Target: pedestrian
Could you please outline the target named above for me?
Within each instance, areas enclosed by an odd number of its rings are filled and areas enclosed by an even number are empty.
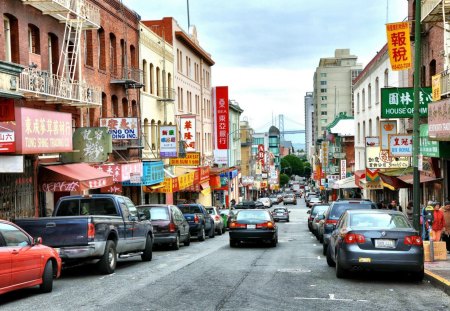
[[[397,204],[397,201],[396,200],[392,200],[390,204],[390,208],[389,209],[393,210],[397,210],[402,212],[403,211],[401,206]]]
[[[422,226],[422,239],[425,240],[429,240],[429,236],[430,226],[432,226],[434,218],[434,208],[435,202],[431,201],[428,201],[426,205],[422,207],[421,212],[420,223]]]
[[[412,224],[413,222],[413,201],[409,201],[407,206],[406,209],[406,214],[408,219]]]
[[[433,241],[440,241],[441,239],[442,231],[444,230],[445,226],[444,214],[443,213],[440,209],[440,203],[435,201],[433,217],[432,231],[433,237]]]
[[[442,236],[442,240],[446,242],[446,249],[449,254],[450,254],[450,201],[445,201],[444,205],[441,209],[441,210],[443,213],[444,217],[445,225]]]

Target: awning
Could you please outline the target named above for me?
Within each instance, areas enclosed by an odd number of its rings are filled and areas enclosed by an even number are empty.
[[[210,186],[209,181],[205,181],[204,183],[203,181],[200,185],[202,190],[204,190],[208,188],[210,188]]]
[[[336,181],[335,184],[337,184],[340,190],[341,189],[358,188],[359,188],[355,183],[355,178],[356,177],[352,176],[350,177]]]
[[[400,179],[400,177],[411,172],[412,168],[408,167],[409,168],[394,169],[388,170],[381,172],[379,172],[379,176],[381,177],[383,184],[383,186],[393,191],[402,188],[409,188],[410,186],[409,184]]]
[[[361,184],[361,180],[365,180],[366,174],[365,176],[366,171],[364,170],[358,170],[354,172],[355,180],[355,184],[360,187],[362,187]]]
[[[73,163],[75,164],[70,164],[47,166],[40,166],[39,177],[40,190],[46,192],[57,192],[82,191],[92,189],[96,189],[112,185],[113,183],[113,177],[110,175],[92,167],[85,163]]]
[[[434,181],[442,180],[442,178],[438,178],[429,176],[423,174],[419,174],[420,178],[420,183],[424,183]],[[398,177],[398,178],[404,182],[409,184],[413,184],[413,174],[409,174]]]

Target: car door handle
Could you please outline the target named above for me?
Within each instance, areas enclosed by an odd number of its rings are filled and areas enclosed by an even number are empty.
[[[56,223],[52,222],[48,222],[50,223],[46,223],[46,228],[56,227]]]
[[[14,250],[13,249],[11,253],[14,255],[20,254],[19,253],[19,251],[15,249]]]

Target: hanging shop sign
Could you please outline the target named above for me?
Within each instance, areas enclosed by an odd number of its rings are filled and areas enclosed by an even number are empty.
[[[0,126],[0,153],[14,153],[16,149],[15,134],[15,132],[11,130]]]
[[[347,170],[346,166],[347,164],[345,159],[344,159],[340,161],[340,179],[344,179],[346,178]]]
[[[413,143],[413,139],[412,135],[402,134],[395,134],[393,135],[389,135],[389,152],[391,157],[397,157],[404,156],[411,157],[412,155]]]
[[[423,156],[439,158],[450,158],[450,142],[439,141],[435,141],[429,140],[428,134],[428,130],[429,124],[421,124],[420,127],[420,154]]]
[[[112,153],[112,137],[107,127],[85,127],[81,128],[77,128],[73,135],[73,147],[75,151],[61,154],[62,163],[98,163],[107,161],[110,153]]]
[[[177,148],[178,144],[177,135],[177,127],[175,126],[161,126],[159,127],[160,139],[160,157],[163,158],[173,158],[177,157]]]
[[[228,90],[228,86],[222,86],[213,88],[214,100],[215,116],[215,120],[216,128],[215,126],[216,145],[218,150],[224,149],[228,149],[229,141],[229,111]]]
[[[398,157],[394,157],[390,156],[388,150],[381,150],[380,147],[366,147],[366,168],[374,169],[383,168],[407,168],[409,165],[409,157],[404,157],[402,156]]]
[[[170,158],[169,160],[169,164],[173,166],[199,166],[200,164],[200,152],[187,152],[185,158]]]
[[[94,167],[103,172],[104,172],[113,177],[114,183],[120,183],[131,180],[131,176],[135,174],[142,176],[142,162],[136,162],[134,163],[115,163],[98,165],[94,165]]]
[[[0,122],[1,131],[11,131],[15,132],[16,154],[29,154],[52,153],[65,152],[72,151],[72,113],[66,113],[21,107],[15,107],[14,112],[16,121],[12,122]]]
[[[380,145],[380,141],[379,136],[373,136],[371,137],[366,137],[365,142],[366,140],[366,146],[377,147]]]
[[[122,140],[139,139],[138,126],[138,118],[100,118],[100,127],[107,127],[109,132],[112,136],[112,140]]]
[[[389,53],[391,66],[393,71],[406,70],[412,68],[411,44],[410,43],[410,29],[409,31],[410,23],[408,22],[398,22],[396,23],[390,23],[386,24],[386,28],[388,45],[388,51]]]
[[[185,151],[188,152],[195,152],[196,150],[196,117],[194,116],[188,116],[184,115],[186,116],[180,116],[181,132],[181,138],[185,143]]]
[[[434,102],[429,105],[428,126],[428,135],[430,140],[443,141],[450,141],[450,99],[448,98],[437,102]]]
[[[414,88],[381,88],[381,118],[412,118],[414,111]],[[422,87],[419,92],[419,113],[420,117],[428,117],[428,107],[432,100],[432,89],[429,87]]]
[[[381,150],[388,150],[389,148],[389,135],[396,134],[397,134],[397,121],[395,120],[382,120],[384,121],[380,121],[380,137],[381,143],[380,141]]]
[[[432,99],[433,101],[437,101],[441,99],[441,74],[437,74],[437,75],[432,76]]]

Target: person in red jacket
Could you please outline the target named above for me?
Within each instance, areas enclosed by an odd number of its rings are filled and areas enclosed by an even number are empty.
[[[444,230],[445,226],[445,221],[443,212],[440,209],[440,203],[436,202],[434,208],[434,215],[433,213],[434,218],[433,220],[432,227],[433,241],[440,241],[442,232]]]

